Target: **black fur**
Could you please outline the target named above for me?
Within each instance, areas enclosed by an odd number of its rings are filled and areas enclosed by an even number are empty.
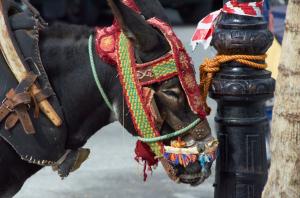
[[[44,65],[52,85],[54,88],[61,103],[68,128],[70,134],[67,142],[68,148],[77,148],[82,146],[91,135],[104,126],[115,120],[122,120],[123,101],[122,90],[117,75],[116,68],[103,62],[95,52],[93,54],[96,65],[97,72],[102,85],[110,100],[119,112],[117,117],[109,110],[98,90],[92,74],[88,52],[88,37],[93,33],[92,29],[75,25],[57,24],[42,33],[41,38],[41,53]],[[134,133],[134,128],[131,126],[127,126],[128,130]],[[65,39],[59,35],[68,35]],[[128,119],[130,117],[127,112]],[[60,31],[60,34],[55,33]]]
[[[62,24],[56,24],[40,32],[40,48],[42,60],[50,81],[60,102],[65,118],[64,122],[68,133],[67,137],[66,148],[71,149],[76,149],[83,146],[90,137],[103,127],[114,121],[120,121],[128,131],[135,135],[137,134],[132,123],[129,112],[124,100],[122,93],[122,88],[120,84],[115,66],[109,65],[100,60],[94,50],[93,54],[96,64],[96,68],[102,85],[116,111],[116,115],[109,110],[100,94],[94,81],[90,65],[88,50],[88,37],[94,33],[92,28],[81,26]],[[129,11],[129,9],[119,4],[115,1],[120,12],[119,20],[123,19],[123,28],[129,30],[136,45],[136,53],[139,59],[143,61],[149,61],[154,59],[160,57],[170,50],[170,47],[162,35],[141,20],[141,17]],[[22,161],[15,151],[4,141],[0,139],[0,197],[10,197],[16,194],[26,180],[28,178],[38,171],[41,167]],[[149,17],[156,16],[153,4],[151,10],[145,14]],[[164,18],[163,14],[159,13],[160,18]],[[147,11],[147,6],[142,8]],[[141,0],[136,0],[139,2],[144,2]],[[149,34],[155,36],[145,36]],[[158,11],[162,9],[158,7]]]
[[[41,36],[40,45],[42,60],[50,81],[62,106],[66,125],[68,130],[68,135],[66,147],[70,149],[76,149],[82,147],[93,134],[103,127],[114,121],[118,120],[122,123],[125,123],[125,128],[135,135],[135,130],[132,124],[126,105],[124,105],[125,110],[124,121],[123,120],[123,101],[122,90],[117,75],[116,69],[112,66],[102,62],[97,54],[93,53],[96,64],[97,71],[102,84],[111,101],[114,105],[118,114],[115,116],[106,105],[97,88],[92,75],[88,53],[88,38],[93,32],[91,28],[62,24],[57,24],[42,32]],[[18,191],[26,180],[29,177],[39,170],[41,167],[22,161],[16,152],[4,141],[0,139],[0,197],[10,197]]]

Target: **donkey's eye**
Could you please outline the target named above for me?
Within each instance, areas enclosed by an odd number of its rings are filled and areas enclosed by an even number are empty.
[[[162,92],[167,95],[175,98],[179,98],[179,94],[174,91],[168,90]]]

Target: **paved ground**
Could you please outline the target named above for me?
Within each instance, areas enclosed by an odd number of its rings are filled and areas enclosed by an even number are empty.
[[[133,152],[135,143],[135,138],[131,137],[117,122],[99,131],[88,143],[86,147],[91,149],[91,155],[88,161],[84,164],[80,170],[73,174],[63,181],[49,168],[44,169],[28,180],[20,192],[14,198],[18,198],[114,198],[120,197],[125,198],[209,198],[213,198],[213,189],[212,185],[214,180],[214,176],[212,176],[203,184],[197,187],[192,187],[181,184],[176,184],[168,179],[161,167],[156,170],[145,184],[142,180],[142,168],[133,160],[134,156]],[[179,27],[176,31],[190,51],[190,48],[188,45],[193,29],[190,27]],[[209,51],[204,53],[199,49],[191,54],[196,64],[199,65],[204,56],[213,56],[213,52]],[[213,116],[209,116],[209,120],[213,128]],[[215,109],[215,103],[211,101],[209,102]]]

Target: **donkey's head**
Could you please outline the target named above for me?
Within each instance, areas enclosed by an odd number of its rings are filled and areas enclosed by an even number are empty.
[[[187,132],[174,136],[168,139],[161,140],[164,146],[165,150],[164,162],[168,162],[172,170],[173,175],[168,175],[178,181],[195,185],[199,184],[210,175],[210,169],[211,163],[203,163],[201,167],[199,155],[209,146],[212,146],[215,150],[214,145],[207,145],[208,142],[212,140],[211,132],[206,119],[202,116],[199,120],[199,113],[191,105],[191,98],[187,93],[186,88],[183,84],[181,76],[174,75],[163,80],[153,83],[146,84],[145,87],[152,92],[152,109],[154,113],[156,127],[159,131],[161,136],[173,134],[174,131],[184,131],[181,129],[187,129]],[[171,54],[182,53],[187,53],[175,49],[179,43],[173,43],[166,37],[171,36],[176,37],[170,31],[162,32],[160,28],[150,23],[147,19],[154,17],[163,21],[167,20],[159,1],[147,0],[135,0],[141,11],[140,15],[122,3],[121,0],[108,0],[114,14],[123,32],[130,41],[133,46],[135,59],[138,65],[142,65],[149,62],[154,64],[156,59],[158,60]],[[183,59],[179,58],[179,61],[186,61],[190,64],[189,58]],[[192,158],[184,162],[179,163],[179,161],[185,161],[187,158]],[[196,123],[192,127],[190,123]]]

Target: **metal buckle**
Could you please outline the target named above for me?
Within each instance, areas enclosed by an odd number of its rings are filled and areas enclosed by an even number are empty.
[[[13,110],[6,104],[5,103],[7,100],[7,98],[5,98],[2,100],[2,104],[9,112],[13,112],[15,110]]]

